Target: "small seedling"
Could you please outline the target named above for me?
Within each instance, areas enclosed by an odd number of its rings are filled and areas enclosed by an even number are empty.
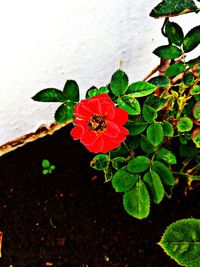
[[[43,172],[42,170],[42,172],[44,175],[49,174],[51,174],[54,169],[55,171],[55,166],[50,164],[49,160],[45,159],[42,161]]]

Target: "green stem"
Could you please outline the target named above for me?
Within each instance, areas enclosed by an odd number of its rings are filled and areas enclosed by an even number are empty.
[[[123,143],[124,145],[132,158],[134,158],[134,153],[128,146],[124,141]]]

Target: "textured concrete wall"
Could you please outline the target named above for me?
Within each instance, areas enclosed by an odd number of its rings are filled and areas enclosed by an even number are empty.
[[[113,72],[118,68],[121,60],[123,61],[123,69],[128,73],[131,82],[142,79],[151,69],[159,63],[159,59],[152,54],[153,49],[167,42],[160,34],[160,28],[163,20],[155,20],[148,16],[151,9],[161,1],[157,0],[142,0],[138,1],[126,0],[39,0],[22,0],[14,1],[8,0],[0,2],[0,30],[1,34],[0,51],[0,145],[24,134],[34,131],[42,124],[50,124],[53,120],[54,111],[58,104],[43,104],[32,101],[31,97],[42,88],[55,87],[61,89],[67,79],[75,79],[80,86],[82,95],[92,85],[100,86],[108,83]],[[199,15],[187,15],[187,21],[185,15],[175,20],[183,25],[186,33],[192,25],[198,25]]]

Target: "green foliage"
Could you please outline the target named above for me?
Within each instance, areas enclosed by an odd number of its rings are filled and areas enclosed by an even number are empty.
[[[112,179],[112,185],[116,192],[126,192],[132,189],[138,180],[139,178],[139,174],[133,174],[129,172],[126,168],[127,167],[123,167],[115,173]]]
[[[155,151],[155,147],[153,145],[148,139],[145,135],[141,135],[140,142],[140,146],[143,151],[147,153],[147,154],[152,153]]]
[[[155,160],[152,165],[152,170],[158,174],[162,181],[162,182],[166,184],[166,185],[173,186],[175,182],[174,177],[170,170],[169,169],[165,164],[159,161]]]
[[[167,121],[164,121],[162,125],[164,135],[168,137],[172,137],[174,134],[174,129],[172,124]]]
[[[131,95],[125,95],[123,96],[117,100],[117,103],[119,107],[124,109],[125,110],[131,115],[136,115],[140,114],[141,110],[140,105],[137,99]]]
[[[74,111],[74,105],[75,105],[74,103],[69,101],[69,102],[64,103],[60,106],[58,108],[55,113],[55,118],[56,122],[61,123],[67,122],[68,120],[72,119]]]
[[[200,101],[197,101],[194,106],[193,109],[193,115],[195,119],[199,120],[200,118]]]
[[[191,130],[193,126],[193,123],[191,119],[187,117],[184,117],[180,118],[180,119],[177,124],[177,128],[179,132],[186,132]]]
[[[154,54],[161,58],[166,59],[175,59],[180,57],[182,53],[181,49],[180,49],[177,47],[173,45],[163,45],[165,46],[161,46],[157,48],[153,51]]]
[[[175,156],[172,152],[165,148],[160,148],[162,149],[159,149],[156,155],[156,159],[163,161],[164,161],[164,163],[172,165],[177,163],[176,157]]]
[[[144,176],[143,178],[145,183],[146,183],[150,190],[152,195],[153,201],[157,204],[159,204],[162,200],[164,196],[164,190],[163,185],[160,178],[156,172],[152,171],[148,171]]]
[[[165,86],[169,85],[169,81],[167,77],[163,76],[158,76],[154,77],[147,81],[150,83],[158,87],[167,87]]]
[[[153,123],[148,127],[147,132],[147,137],[150,142],[155,146],[158,146],[163,140],[163,129],[160,123],[154,122],[156,123]]]
[[[150,209],[150,199],[148,191],[144,182],[140,179],[136,184],[134,188],[124,194],[123,201],[124,207],[128,214],[136,218],[141,219],[145,218],[149,215]]]
[[[135,158],[131,160],[130,160],[127,166],[128,171],[130,171],[132,173],[141,173],[145,171],[149,168],[150,160],[150,159],[144,156],[139,156]]]
[[[157,111],[161,110],[162,108],[163,110],[163,107],[167,100],[165,98],[156,96],[152,94],[153,95],[148,96],[145,101],[144,104],[145,104],[152,107],[153,108]],[[166,77],[165,78],[168,80]]]
[[[182,28],[176,23],[168,21],[166,24],[165,29],[165,33],[167,36],[170,44],[174,44],[178,46],[180,46],[183,42],[184,35],[183,32]]]
[[[176,76],[184,71],[186,67],[184,63],[178,62],[175,63],[169,66],[165,72],[165,75],[168,77],[172,77]]]
[[[146,128],[147,126],[147,122],[140,116],[136,116],[138,117],[131,118],[129,122],[126,124],[126,128],[129,130],[129,134],[132,136],[135,136],[142,133]]]
[[[159,244],[164,250],[167,255],[168,255],[178,263],[182,266],[193,267],[200,266],[200,259],[199,255],[200,251],[200,219],[183,219],[173,223],[169,225],[165,231]]]
[[[146,105],[144,105],[143,108],[142,113],[143,117],[146,121],[150,123],[154,122],[158,115],[156,109],[153,108],[153,107]]]
[[[184,74],[183,81],[186,86],[190,86],[194,84],[194,77],[192,73],[191,72],[187,72]]]
[[[66,98],[62,91],[59,90],[54,88],[48,88],[43,90],[42,90],[39,92],[34,96],[31,98],[35,101],[44,102],[65,102],[66,100]]]
[[[197,148],[200,148],[200,128],[196,128],[192,133],[191,137],[193,142],[194,142]]]
[[[143,97],[148,95],[154,92],[157,88],[156,86],[147,82],[141,81],[140,82],[136,82],[129,85],[127,93],[132,95],[134,97]]]
[[[190,91],[190,93],[191,95],[200,94],[200,85],[195,85]]]
[[[197,26],[195,27],[189,31],[185,37],[183,42],[183,46],[184,52],[188,53],[189,52],[196,48],[200,43],[200,26]]]
[[[117,96],[123,95],[126,91],[128,87],[128,77],[125,72],[124,72],[121,70],[117,70],[113,75],[111,80],[110,87],[113,94]]]
[[[123,167],[126,163],[126,158],[122,157],[115,157],[117,158],[113,158],[111,161],[112,165],[114,169],[118,170]]]
[[[55,171],[55,166],[50,164],[49,160],[45,159],[42,160],[42,165],[43,169],[42,172],[44,175],[49,174],[51,174],[54,169]]]
[[[74,102],[78,102],[79,100],[79,88],[77,83],[75,82],[77,81],[71,80],[67,80],[64,87],[63,92],[63,93],[68,101],[69,100],[70,100]]]
[[[109,167],[110,159],[108,155],[104,154],[100,154],[96,155],[90,163],[90,166],[95,169],[98,170],[104,170],[108,168]]]
[[[183,0],[179,1],[169,0],[164,0],[160,3],[151,11],[150,16],[155,17],[153,18],[166,17],[170,17],[179,15],[184,14],[190,12],[197,12],[198,9],[196,5],[193,0]]]

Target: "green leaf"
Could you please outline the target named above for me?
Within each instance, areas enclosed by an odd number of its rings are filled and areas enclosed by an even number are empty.
[[[139,175],[137,174],[132,174],[126,170],[126,167],[123,167],[114,174],[112,181],[112,185],[116,192],[124,192],[128,191],[133,188],[137,181],[138,181],[139,177]]]
[[[42,167],[45,168],[49,168],[50,166],[50,162],[46,159],[45,158],[42,162]]]
[[[128,171],[130,171],[132,173],[141,173],[145,171],[149,168],[150,163],[150,159],[144,156],[139,156],[129,161],[127,167]]]
[[[182,28],[176,23],[168,21],[166,24],[165,28],[165,32],[168,38],[170,44],[174,44],[180,46],[182,44],[184,36]]]
[[[132,95],[134,97],[143,97],[148,95],[154,92],[157,88],[156,86],[147,82],[141,81],[137,82],[135,82],[129,85],[127,93]]]
[[[63,92],[57,89],[53,88],[49,88],[42,90],[39,92],[34,96],[31,98],[35,101],[46,102],[64,102],[66,101],[66,97],[64,96]]]
[[[51,165],[50,168],[51,171],[56,169],[57,168],[53,165]]]
[[[193,68],[194,65],[199,64],[200,64],[200,56],[198,56],[198,57],[187,62],[188,66],[191,68]]]
[[[153,200],[156,204],[159,204],[162,200],[164,196],[164,190],[162,182],[161,182],[160,178],[156,172],[153,171],[149,171],[144,175],[143,179],[145,183],[146,183],[150,190],[152,194]]]
[[[193,142],[194,142],[197,148],[200,148],[200,128],[196,128],[192,133],[191,137]]]
[[[200,25],[198,26],[197,26],[190,30],[185,37],[183,43],[183,49],[185,53],[186,51],[186,53],[191,51],[197,47],[200,43]]]
[[[90,166],[95,169],[98,170],[103,170],[108,169],[110,161],[110,159],[108,155],[104,154],[100,154],[96,155],[90,163]]]
[[[102,86],[104,87],[100,87],[97,92],[97,96],[98,95],[102,93],[108,94],[109,92],[108,88],[106,87],[108,86]]]
[[[41,172],[45,175],[49,173],[49,169],[45,169]]]
[[[165,87],[169,85],[169,81],[167,77],[163,76],[158,76],[154,77],[147,81],[150,83],[156,86],[157,87]]]
[[[200,85],[195,85],[190,91],[190,93],[191,95],[200,94]]]
[[[166,102],[167,100],[161,97],[153,95],[151,95],[147,97],[144,103],[145,104],[152,107],[157,111],[161,110]]]
[[[141,134],[140,145],[142,150],[148,154],[149,154],[153,153],[155,149],[154,147],[149,141],[146,136],[142,135]]]
[[[150,123],[154,122],[158,115],[156,110],[152,107],[145,104],[143,107],[142,112],[143,117],[146,121]]]
[[[123,95],[126,91],[128,87],[128,77],[126,73],[119,69],[119,70],[116,71],[113,75],[111,79],[110,87],[113,94],[117,96]]]
[[[152,170],[158,174],[164,184],[165,183],[166,185],[173,186],[175,184],[175,180],[173,175],[169,169],[166,165],[159,161],[153,161],[152,168]]]
[[[162,126],[164,135],[168,137],[172,137],[174,134],[174,129],[172,124],[167,121],[163,121],[163,122]]]
[[[184,117],[180,118],[180,119],[177,124],[177,128],[179,132],[185,132],[190,131],[193,127],[193,123],[191,119],[187,117]]]
[[[186,67],[183,63],[179,62],[177,62],[171,65],[166,69],[165,74],[168,77],[172,77],[176,76],[184,71]]]
[[[98,89],[94,86],[93,86],[89,88],[86,93],[85,98],[87,99],[97,95]]]
[[[183,80],[184,84],[188,86],[190,86],[194,84],[194,77],[192,73],[190,72],[186,72],[184,75]]]
[[[161,148],[157,153],[156,155],[156,159],[161,160],[168,164],[173,165],[171,164],[176,164],[177,162],[175,155],[170,151],[169,150],[165,148]]]
[[[192,112],[193,110],[193,115],[195,119],[199,120],[200,118],[200,101],[197,101],[194,106]]]
[[[140,116],[136,116],[138,117],[132,118],[131,119],[128,123],[127,122],[125,126],[129,131],[129,135],[134,136],[135,136],[141,133],[146,129],[147,125],[146,121],[144,121],[144,119]]]
[[[55,113],[55,119],[57,123],[63,123],[69,121],[71,119],[72,119],[74,111],[74,105],[76,105],[72,102],[67,102],[65,103],[64,103],[60,106],[58,108]]]
[[[193,0],[183,0],[179,1],[169,0],[164,0],[160,3],[151,11],[150,16],[155,17],[153,18],[165,17],[169,17],[176,16],[190,12],[196,12],[198,11],[198,7],[196,5]]]
[[[161,125],[162,124],[156,123],[152,123],[147,129],[147,137],[150,142],[155,146],[157,146],[162,143],[163,137],[163,129]]]
[[[173,223],[169,225],[165,231],[159,244],[164,250],[166,254],[173,258],[176,262],[182,266],[193,267],[200,266],[200,256],[199,258],[200,252],[200,219],[183,219]]]
[[[112,179],[113,175],[111,167],[110,166],[102,171],[104,171],[104,173],[105,183],[110,181]]]
[[[161,58],[166,59],[175,59],[180,57],[182,53],[182,51],[180,49],[173,45],[163,45],[165,46],[161,46],[157,48],[153,51],[154,54]]]
[[[111,160],[113,168],[117,170],[121,169],[125,164],[126,162],[126,158],[122,157],[118,157],[114,158]]]
[[[124,207],[127,213],[132,216],[138,219],[142,219],[147,217],[149,215],[150,209],[150,199],[148,191],[143,181],[142,180],[138,180],[140,181],[136,183],[135,187],[131,190],[125,193],[123,197],[123,201]]]
[[[125,95],[123,96],[117,100],[117,103],[119,107],[125,110],[131,115],[136,115],[140,114],[141,110],[140,109],[140,105],[137,99],[134,99],[136,98],[130,95]]]
[[[63,93],[68,101],[69,100],[70,100],[74,102],[78,102],[79,100],[79,88],[77,83],[75,82],[77,81],[71,80],[67,80],[64,87],[63,92]]]

